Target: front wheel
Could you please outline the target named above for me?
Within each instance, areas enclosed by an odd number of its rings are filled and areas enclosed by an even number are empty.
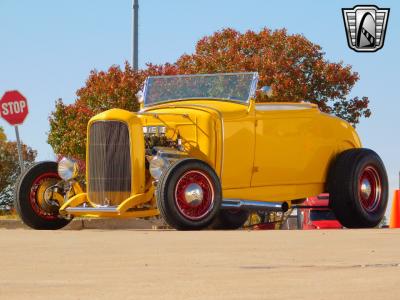
[[[52,230],[59,229],[67,225],[71,220],[63,219],[59,214],[59,208],[63,201],[63,197],[62,194],[50,192],[50,188],[61,181],[57,171],[57,162],[46,161],[35,164],[23,173],[20,178],[16,188],[14,201],[15,207],[20,217],[25,224],[34,229],[45,230]]]
[[[340,153],[331,168],[328,180],[328,189],[330,196],[330,206],[334,212],[337,218],[343,226],[350,228],[369,228],[377,226],[381,221],[385,213],[388,199],[388,180],[385,168],[383,163],[379,156],[373,151],[368,149],[351,149]]]
[[[168,168],[163,174],[158,182],[156,195],[157,201],[157,205],[161,215],[169,226],[179,230],[200,230],[208,227],[214,219],[220,208],[221,204],[222,192],[220,182],[218,177],[214,170],[207,164],[201,160],[188,158],[180,160]]]

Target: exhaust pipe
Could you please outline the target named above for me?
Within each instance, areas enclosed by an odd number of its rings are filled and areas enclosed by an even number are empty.
[[[238,209],[254,211],[262,210],[267,211],[285,212],[287,211],[289,207],[287,202],[266,202],[249,200],[235,199],[223,199],[221,207],[221,209]]]

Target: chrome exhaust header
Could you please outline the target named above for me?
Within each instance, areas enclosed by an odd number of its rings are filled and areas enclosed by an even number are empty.
[[[285,212],[287,211],[289,207],[287,202],[267,202],[250,200],[234,199],[223,199],[221,207],[221,209],[238,209],[254,211],[262,210],[267,211]]]

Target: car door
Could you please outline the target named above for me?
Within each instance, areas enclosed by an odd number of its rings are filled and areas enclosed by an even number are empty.
[[[278,110],[273,110],[270,105],[266,108],[258,107],[256,111],[255,148],[253,174],[251,181],[251,186],[284,185],[294,185],[301,184],[320,183],[324,181],[327,161],[332,153],[332,149],[329,139],[323,131],[318,125],[317,113],[314,109]]]

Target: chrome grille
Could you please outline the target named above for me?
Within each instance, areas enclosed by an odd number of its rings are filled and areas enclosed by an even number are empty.
[[[109,205],[117,205],[130,196],[131,192],[131,168],[130,147],[129,130],[125,123],[117,121],[96,121],[91,125],[89,138],[88,179],[88,194],[90,201],[98,205],[108,206]]]

